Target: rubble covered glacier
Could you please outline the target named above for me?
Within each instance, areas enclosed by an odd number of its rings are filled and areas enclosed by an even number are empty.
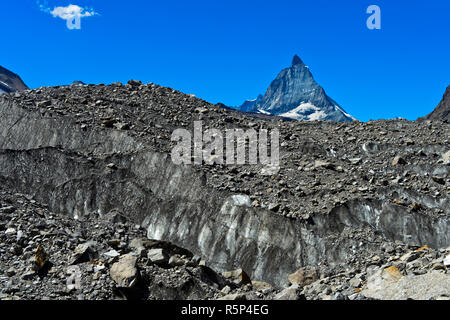
[[[367,122],[302,122],[230,110],[158,85],[130,81],[127,85],[80,85],[37,89],[0,95],[0,299],[108,299],[117,298],[162,299],[448,299],[450,293],[448,276],[449,256],[450,126],[447,122],[433,121],[380,120]],[[192,131],[194,121],[202,121],[204,128],[278,129],[280,133],[280,170],[274,175],[261,175],[262,165],[176,165],[171,162],[172,133],[177,127]]]

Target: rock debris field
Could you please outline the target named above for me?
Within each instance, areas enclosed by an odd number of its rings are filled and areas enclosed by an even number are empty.
[[[384,120],[348,123],[292,121],[281,118],[241,112],[163,87],[132,80],[127,84],[89,85],[43,88],[0,95],[0,299],[221,299],[234,300],[257,299],[351,299],[449,299],[450,234],[449,229],[450,197],[450,126],[447,122],[431,121]],[[170,138],[174,130],[183,128],[193,132],[194,121],[201,121],[203,129],[280,130],[280,167],[278,172],[265,176],[263,165],[191,164],[176,165],[171,160],[171,152],[177,143]]]

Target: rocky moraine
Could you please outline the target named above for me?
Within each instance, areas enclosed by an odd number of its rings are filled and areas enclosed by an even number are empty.
[[[247,114],[160,86],[132,80],[128,84],[96,85],[77,85],[29,90],[0,95],[0,299],[7,299],[341,299],[449,299],[450,234],[449,229],[450,199],[450,124],[443,121],[384,120],[363,122],[296,121],[262,114]],[[277,129],[280,133],[280,170],[272,175],[262,175],[263,165],[176,165],[171,160],[171,151],[177,143],[170,138],[174,129],[183,128],[192,132],[194,121],[201,121],[204,129]]]

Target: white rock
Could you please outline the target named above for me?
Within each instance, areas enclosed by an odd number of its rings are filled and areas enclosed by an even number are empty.
[[[446,256],[443,262],[446,267],[450,266],[450,254]]]
[[[233,195],[232,197],[233,203],[237,206],[244,206],[251,207],[252,205],[250,199],[251,198],[247,195]]]
[[[96,265],[94,268],[94,272],[98,272],[105,269],[106,267],[103,265]]]
[[[291,287],[286,288],[276,295],[274,299],[277,300],[299,300],[300,288],[300,287],[296,285],[289,286]]]
[[[155,263],[160,265],[165,264],[168,262],[169,258],[168,254],[162,249],[153,249],[149,251],[147,255],[151,262]]]
[[[442,155],[442,158],[445,164],[450,164],[450,150],[448,151]]]
[[[9,228],[5,231],[5,235],[11,235],[16,234],[16,230],[13,228]]]
[[[111,258],[116,257],[120,255],[116,250],[111,250],[102,254],[104,255]]]

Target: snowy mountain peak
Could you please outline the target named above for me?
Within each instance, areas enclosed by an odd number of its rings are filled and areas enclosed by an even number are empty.
[[[268,88],[264,96],[251,101],[247,100],[237,109],[247,112],[255,112],[286,117],[298,120],[303,120],[312,121],[316,120],[335,121],[351,121],[355,120],[352,116],[348,115],[334,100],[327,96],[324,89],[315,81],[310,70],[303,62],[297,54],[292,58],[292,65],[288,68],[282,70]]]

